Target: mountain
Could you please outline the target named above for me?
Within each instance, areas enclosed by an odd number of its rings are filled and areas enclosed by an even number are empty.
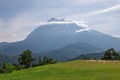
[[[65,61],[70,60],[77,57],[78,56],[82,54],[88,54],[93,53],[100,52],[103,50],[101,49],[96,47],[88,44],[86,43],[76,43],[74,44],[70,44],[59,49],[53,50],[54,51],[44,52],[42,53],[47,53],[45,55],[54,59],[61,61]]]
[[[57,49],[58,50],[63,48],[67,48],[65,46],[72,45],[70,44],[85,43],[90,45],[95,47],[93,48],[100,48],[101,50],[105,50],[109,48],[115,48],[116,50],[120,50],[120,39],[118,38],[113,37],[109,35],[105,34],[102,33],[94,30],[89,29],[86,24],[82,23],[80,23],[73,21],[67,21],[63,19],[51,19],[41,25],[36,29],[28,35],[26,39],[22,41],[10,43],[1,43],[0,46],[0,54],[12,55],[19,54],[23,51],[27,49],[29,49],[33,51],[33,53],[45,52],[49,52]],[[72,52],[71,55],[74,55],[74,52]],[[90,51],[86,49],[86,52],[88,52]],[[92,50],[92,46],[90,49]],[[81,49],[83,48],[81,47],[80,47]],[[92,52],[91,50],[90,54]]]
[[[61,48],[67,45],[76,43],[80,42],[83,43],[87,43],[96,47],[98,47],[104,49],[104,50],[112,47],[118,50],[120,46],[120,39],[112,37],[113,36],[108,35],[92,30],[88,28],[83,25],[72,22],[50,22],[50,23],[42,25],[35,30],[30,34],[28,36],[24,41],[26,43],[30,45],[34,52],[35,51],[34,49],[39,52],[39,51],[43,52],[44,51],[50,51],[52,50]],[[35,46],[37,47],[34,47]]]
[[[14,59],[17,57],[3,55],[0,55],[0,68],[4,62],[13,63],[17,63],[17,60]]]

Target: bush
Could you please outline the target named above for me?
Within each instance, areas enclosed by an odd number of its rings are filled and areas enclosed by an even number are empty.
[[[52,64],[58,62],[54,60],[54,59],[46,57],[45,55],[43,59],[43,64]]]
[[[13,71],[14,67],[13,65],[5,62],[6,63],[3,63],[1,70],[0,68],[0,73],[11,73]]]
[[[13,64],[15,70],[19,70],[23,69],[21,65],[15,64]]]
[[[110,49],[109,49],[106,51],[105,52],[103,57],[101,58],[104,60],[120,60],[120,56],[118,52],[116,52],[116,50],[112,48]]]

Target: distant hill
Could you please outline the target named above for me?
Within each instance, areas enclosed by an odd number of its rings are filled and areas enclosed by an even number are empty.
[[[71,44],[63,47],[59,49],[54,50],[49,52],[43,52],[46,53],[46,57],[47,56],[60,61],[66,61],[74,58],[82,54],[88,54],[93,53],[100,52],[103,50],[101,49],[96,47],[88,44],[86,43],[74,43],[76,44]]]
[[[103,58],[104,53],[103,52],[101,53],[94,53],[86,54],[82,54],[71,60],[89,60],[89,59],[93,60],[98,59],[96,60],[101,60],[102,56]]]
[[[0,55],[0,68],[4,62],[12,63],[16,63],[17,62],[16,58],[17,59],[16,57],[18,56],[12,56]]]

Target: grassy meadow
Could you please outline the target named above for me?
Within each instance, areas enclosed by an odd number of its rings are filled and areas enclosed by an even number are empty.
[[[53,64],[37,67],[32,68],[28,69],[26,69],[18,71],[13,71],[12,73],[8,74],[0,74],[0,80],[120,80],[120,61],[106,61],[98,60],[100,61],[92,60],[76,60],[78,61],[73,61],[62,63]]]

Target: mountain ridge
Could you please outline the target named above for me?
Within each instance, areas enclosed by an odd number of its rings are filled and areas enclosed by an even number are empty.
[[[109,35],[105,34],[102,33],[94,30],[89,29],[86,24],[82,23],[78,23],[70,21],[66,22],[62,22],[56,21],[58,22],[49,22],[49,24],[45,24],[41,25],[28,35],[26,39],[22,41],[11,43],[1,43],[0,46],[0,54],[11,55],[21,54],[23,50],[29,49],[34,53],[48,52],[59,49],[63,48],[65,46],[72,44],[81,43],[85,43],[94,46],[103,50],[103,51],[109,48],[115,48],[115,49],[120,51],[119,46],[120,48],[120,39],[118,38],[113,37]],[[80,32],[75,32],[78,30]],[[91,51],[90,53],[92,53]],[[89,54],[89,51],[88,52]]]

